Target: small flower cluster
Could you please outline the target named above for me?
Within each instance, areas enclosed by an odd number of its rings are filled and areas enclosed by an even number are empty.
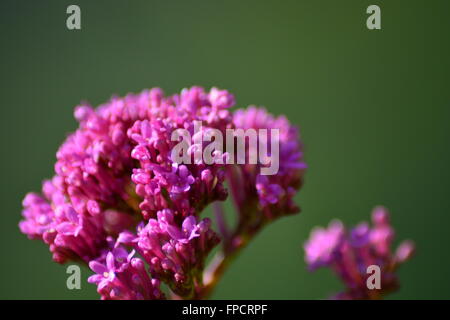
[[[19,225],[22,232],[28,235],[29,239],[39,239],[48,244],[54,260],[59,263],[63,263],[69,260],[87,262],[97,257],[107,244],[106,240],[107,234],[106,230],[112,225],[104,216],[97,215],[93,216],[82,215],[78,214],[71,203],[67,201],[61,186],[61,178],[57,176],[50,181],[45,181],[43,185],[43,196],[35,193],[28,193],[23,202],[24,207],[23,214],[25,220],[21,221]]]
[[[165,209],[158,212],[157,219],[150,219],[145,226],[142,224],[138,226],[137,235],[127,231],[120,234],[117,243],[122,243],[133,247],[145,260],[150,265],[151,275],[168,283],[172,291],[179,296],[188,297],[193,297],[195,294],[195,288],[202,284],[202,273],[204,266],[204,262],[211,249],[215,247],[220,241],[216,234],[210,228],[211,224],[210,220],[206,218],[197,223],[195,216],[187,216],[179,227],[174,220],[174,213],[169,209]]]
[[[252,108],[232,114],[229,110],[235,103],[233,95],[226,91],[213,88],[208,92],[198,86],[167,97],[158,87],[136,95],[130,94],[123,98],[114,98],[95,109],[85,104],[75,109],[75,117],[79,123],[79,128],[67,138],[58,151],[54,178],[43,183],[42,194],[30,193],[24,199],[23,219],[19,224],[21,231],[33,239],[39,239],[48,244],[56,262],[79,261],[86,263],[96,273],[88,281],[95,284],[102,299],[162,299],[166,297],[159,288],[161,282],[165,282],[173,293],[182,298],[198,298],[203,285],[203,272],[206,257],[222,239],[212,230],[210,219],[199,219],[200,212],[212,202],[225,200],[228,193],[224,185],[225,179],[231,176],[231,190],[240,205],[240,221],[250,221],[255,214],[259,222],[258,227],[277,216],[298,211],[291,199],[302,183],[304,163],[296,129],[283,117],[274,118],[264,110]],[[191,133],[189,156],[192,160],[197,149],[203,150],[194,133],[195,122],[200,122],[204,130],[217,129],[224,133],[228,128],[280,128],[281,160],[279,176],[260,177],[252,166],[240,165],[230,170],[222,163],[207,164],[195,162],[180,164],[172,160],[172,152],[178,141],[173,141],[172,133],[177,129],[184,129]],[[234,234],[238,236],[248,231],[238,227]],[[226,151],[218,156],[228,157]],[[239,175],[230,174],[234,169]],[[136,251],[141,258],[133,256]]]
[[[131,140],[135,142],[135,146],[131,152],[131,157],[139,162],[139,167],[134,169],[131,177],[136,186],[136,192],[143,200],[140,205],[140,210],[146,219],[154,217],[157,212],[165,208],[172,208],[176,214],[184,217],[198,213],[208,204],[214,201],[227,199],[227,192],[223,185],[225,176],[221,164],[208,165],[204,163],[180,164],[173,161],[171,153],[177,142],[172,140],[172,133],[177,129],[184,129],[189,131],[192,137],[190,142],[189,155],[193,160],[195,150],[203,147],[198,145],[194,132],[194,121],[205,123],[204,129],[212,128],[224,131],[232,126],[232,116],[228,108],[234,105],[234,97],[226,91],[214,88],[208,93],[198,87],[182,90],[181,94],[165,99],[161,99],[157,105],[153,106],[153,118],[136,121],[128,133]]]
[[[334,270],[344,283],[346,287],[345,291],[336,295],[334,299],[376,299],[398,288],[398,281],[395,272],[398,266],[410,258],[414,250],[414,245],[409,241],[403,242],[394,253],[390,252],[395,230],[390,226],[389,214],[384,207],[376,207],[372,214],[372,229],[365,221],[348,232],[340,221],[332,221],[327,228],[317,228],[312,231],[309,240],[304,244],[305,258],[311,272],[321,267],[328,267]],[[367,278],[371,275],[367,273],[367,268],[372,265],[379,266],[381,273],[381,289],[368,289],[367,284]]]
[[[260,107],[251,106],[246,109],[237,110],[234,115],[233,120],[235,128],[244,130],[251,129],[266,129],[268,133],[267,139],[262,140],[258,134],[258,146],[265,145],[267,151],[272,152],[270,133],[272,129],[278,130],[279,154],[275,159],[279,160],[277,175],[262,175],[260,168],[272,164],[261,161],[256,164],[245,163],[245,164],[228,168],[227,174],[236,207],[239,212],[237,233],[231,241],[235,241],[239,238],[245,239],[260,230],[262,226],[271,221],[285,215],[299,213],[299,208],[293,203],[293,198],[302,185],[306,166],[303,156],[303,147],[300,140],[298,129],[290,124],[284,116],[275,117]],[[252,152],[247,146],[246,154]]]
[[[133,257],[135,252],[128,253],[124,248],[118,247],[108,252],[105,258],[99,259],[101,262],[94,260],[89,263],[90,268],[97,273],[89,278],[88,281],[97,285],[98,290],[103,300],[149,300],[164,299],[165,297],[160,288],[160,281],[154,278],[150,278],[146,270],[144,262],[141,259]]]

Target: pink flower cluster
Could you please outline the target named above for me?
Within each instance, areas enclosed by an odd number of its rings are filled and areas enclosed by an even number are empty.
[[[95,109],[83,104],[75,109],[75,117],[79,123],[79,128],[67,138],[58,151],[54,178],[43,183],[42,194],[30,193],[24,199],[23,219],[19,224],[21,231],[31,239],[39,239],[48,244],[56,262],[79,261],[87,263],[96,274],[89,278],[89,282],[95,283],[102,299],[162,299],[166,297],[159,287],[161,282],[165,282],[174,294],[183,298],[193,298],[203,285],[203,272],[206,256],[222,240],[229,244],[231,238],[219,237],[212,229],[210,220],[198,217],[203,209],[212,202],[225,200],[228,194],[224,180],[229,179],[232,193],[239,208],[240,224],[232,234],[234,240],[260,228],[264,223],[282,215],[299,211],[291,199],[301,186],[305,166],[297,131],[284,117],[274,118],[263,109],[251,108],[233,113],[229,110],[235,103],[233,95],[226,91],[213,88],[208,92],[199,87],[193,87],[166,98],[161,89],[156,88],[122,98],[114,98]],[[205,129],[211,128],[223,131],[230,128],[280,128],[280,171],[278,175],[267,177],[259,176],[254,166],[197,163],[179,164],[172,161],[171,152],[177,142],[172,140],[172,131],[184,128],[193,134],[195,121],[200,121]],[[194,134],[189,152],[193,158],[197,145]],[[141,258],[133,257],[136,251]]]
[[[390,250],[394,235],[394,231],[390,224],[389,214],[385,208],[377,206],[372,213],[372,229],[365,221],[348,232],[341,222],[336,220],[331,222],[327,228],[317,228],[312,231],[309,240],[304,244],[305,254],[305,259],[311,271],[321,267],[328,267],[335,271],[346,286],[346,290],[333,297],[336,299],[377,299],[398,288],[398,281],[395,271],[401,264],[410,258],[414,250],[414,245],[409,241],[403,242],[394,253]],[[368,288],[367,279],[371,274],[367,272],[367,268],[374,265],[380,267],[381,283],[381,289]]]
[[[142,224],[138,226],[136,235],[128,231],[121,233],[117,241],[117,244],[123,243],[134,248],[144,259],[149,265],[153,277],[160,279],[166,282],[174,293],[180,296],[187,297],[193,297],[195,294],[194,290],[202,284],[202,274],[205,259],[212,249],[218,244],[220,240],[216,234],[210,229],[211,224],[210,220],[206,218],[197,223],[197,219],[193,216],[187,216],[179,227],[174,220],[174,213],[169,209],[165,209],[157,213],[157,219],[150,219],[146,225]]]
[[[269,129],[277,129],[279,133],[279,169],[276,175],[262,175],[260,170],[262,163],[252,164],[248,162],[242,165],[227,167],[227,179],[230,184],[236,209],[239,213],[236,231],[224,237],[224,243],[227,252],[241,246],[266,224],[282,216],[298,213],[300,209],[295,205],[293,198],[302,185],[305,171],[307,166],[303,158],[303,148],[298,129],[290,124],[285,116],[274,117],[263,108],[251,106],[246,109],[237,110],[234,114],[233,121],[235,127],[243,129]],[[267,142],[261,141],[258,135],[258,144]],[[272,150],[269,142],[266,150]],[[246,154],[252,151],[247,147]],[[270,135],[267,140],[271,141]]]
[[[144,263],[141,259],[133,257],[135,252],[128,253],[124,248],[118,247],[108,252],[105,258],[99,259],[101,262],[94,260],[89,263],[90,268],[97,273],[89,278],[89,282],[97,284],[97,289],[103,299],[114,300],[149,300],[164,299],[165,296],[160,289],[160,280],[149,277]]]
[[[294,213],[298,212],[298,208],[293,202],[293,197],[302,184],[304,172],[307,166],[303,159],[303,153],[299,133],[297,128],[290,125],[289,121],[284,116],[276,117],[266,112],[265,109],[252,106],[243,110],[237,110],[234,115],[233,122],[236,128],[249,129],[279,129],[279,143],[280,147],[279,154],[280,161],[278,173],[274,175],[261,175],[260,170],[255,168],[262,165],[246,164],[238,168],[241,172],[239,179],[236,183],[244,187],[246,196],[252,194],[257,197],[259,204],[259,208],[267,219],[271,219],[286,214]],[[241,198],[239,203],[240,207],[245,200]],[[270,143],[267,150],[271,150]]]

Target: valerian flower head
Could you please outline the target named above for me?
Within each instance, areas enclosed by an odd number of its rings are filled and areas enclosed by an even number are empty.
[[[23,219],[18,226],[29,238],[44,241],[49,247],[56,262],[79,261],[87,263],[96,274],[88,280],[96,285],[102,299],[161,299],[165,297],[159,288],[160,281],[165,282],[173,293],[182,298],[201,298],[211,290],[203,279],[205,259],[221,238],[211,229],[211,220],[199,218],[202,210],[211,203],[225,200],[228,194],[224,184],[227,177],[241,216],[235,233],[225,232],[218,220],[224,242],[230,242],[225,233],[234,235],[233,241],[247,236],[278,216],[298,212],[292,198],[302,184],[305,165],[297,129],[283,117],[273,117],[264,110],[253,107],[233,114],[230,109],[235,103],[234,96],[227,91],[212,88],[209,92],[200,87],[193,87],[168,97],[158,88],[114,98],[95,109],[85,103],[75,108],[74,114],[79,124],[77,130],[68,136],[56,154],[55,177],[43,183],[41,194],[29,193],[23,201]],[[253,164],[228,165],[228,145],[222,150],[214,149],[211,155],[216,161],[210,162],[198,156],[218,132],[225,137],[228,129],[277,129],[279,149],[272,158],[271,143],[260,137],[257,142],[268,147],[267,157],[274,160]],[[260,169],[277,163],[277,173],[272,175],[260,175]],[[182,162],[177,161],[180,142],[186,143]],[[134,257],[127,249],[135,250],[141,257]],[[188,137],[176,135],[180,128]]]
[[[317,228],[312,231],[309,240],[304,244],[306,262],[311,271],[321,267],[328,267],[334,270],[344,283],[346,287],[344,291],[334,296],[335,299],[375,299],[380,298],[384,295],[397,289],[399,285],[395,272],[399,265],[409,259],[414,251],[414,244],[409,241],[404,241],[395,252],[391,252],[391,246],[394,236],[394,232],[389,220],[389,214],[385,208],[377,206],[372,213],[372,227],[364,222],[349,230],[345,229],[340,221],[331,222],[327,229]],[[370,275],[367,271],[368,266],[379,266],[381,274],[381,289],[368,289],[367,280]]]

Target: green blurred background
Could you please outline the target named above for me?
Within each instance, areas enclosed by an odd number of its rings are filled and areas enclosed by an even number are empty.
[[[417,256],[399,270],[402,288],[389,298],[405,299],[416,298],[425,299],[450,298],[450,231],[449,175],[450,57],[450,4],[449,0],[419,1],[380,0],[238,1],[0,1],[1,78],[1,228],[0,299],[98,299],[94,286],[84,282],[80,291],[66,289],[66,267],[52,262],[47,246],[37,241],[30,241],[18,230],[23,196],[30,190],[38,191],[43,179],[52,176],[56,150],[67,134],[77,127],[72,115],[74,106],[84,99],[97,106],[114,94],[124,95],[157,85],[170,94],[190,85],[215,86],[232,90],[240,107],[254,104],[263,105],[276,114],[286,114],[293,123],[301,127],[309,166],[304,187],[296,198],[302,209],[301,215],[284,218],[266,228],[240,256],[225,275],[213,297],[219,299],[322,299],[342,287],[328,269],[311,274],[305,270],[302,246],[312,227],[325,224],[336,216],[350,225],[368,219],[372,207],[381,203],[390,209],[398,240],[413,239],[417,245]],[[369,31],[366,27],[366,7],[377,3],[382,9],[382,31]],[[79,4],[82,14],[82,31],[69,31],[66,27],[66,9],[69,4]],[[84,280],[91,273],[83,268]]]

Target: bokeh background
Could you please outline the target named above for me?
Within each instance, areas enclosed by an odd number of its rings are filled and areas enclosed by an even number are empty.
[[[98,299],[95,287],[84,281],[91,273],[83,268],[82,290],[69,291],[66,287],[66,268],[53,262],[46,246],[38,241],[29,241],[17,228],[21,213],[21,201],[27,191],[38,191],[42,180],[52,176],[56,150],[67,134],[76,128],[72,109],[82,100],[98,105],[114,94],[124,95],[157,85],[170,94],[190,85],[215,86],[231,90],[236,96],[239,108],[252,104],[263,105],[276,114],[285,114],[295,124],[301,127],[309,167],[305,185],[296,199],[303,209],[300,215],[284,218],[267,227],[239,257],[225,275],[213,297],[217,299],[323,299],[342,286],[328,269],[311,274],[306,271],[302,246],[312,227],[326,224],[336,216],[351,225],[367,219],[373,206],[383,204],[390,209],[398,240],[413,239],[417,245],[417,256],[399,270],[402,287],[391,299],[431,299],[450,298],[450,200],[449,140],[450,92],[450,4],[449,0],[419,1],[346,0],[270,1],[43,1],[1,0],[0,4],[1,130],[0,299]],[[377,3],[382,9],[382,31],[369,31],[366,27],[366,7]],[[66,27],[66,7],[78,3],[82,13],[82,31],[69,31]]]

